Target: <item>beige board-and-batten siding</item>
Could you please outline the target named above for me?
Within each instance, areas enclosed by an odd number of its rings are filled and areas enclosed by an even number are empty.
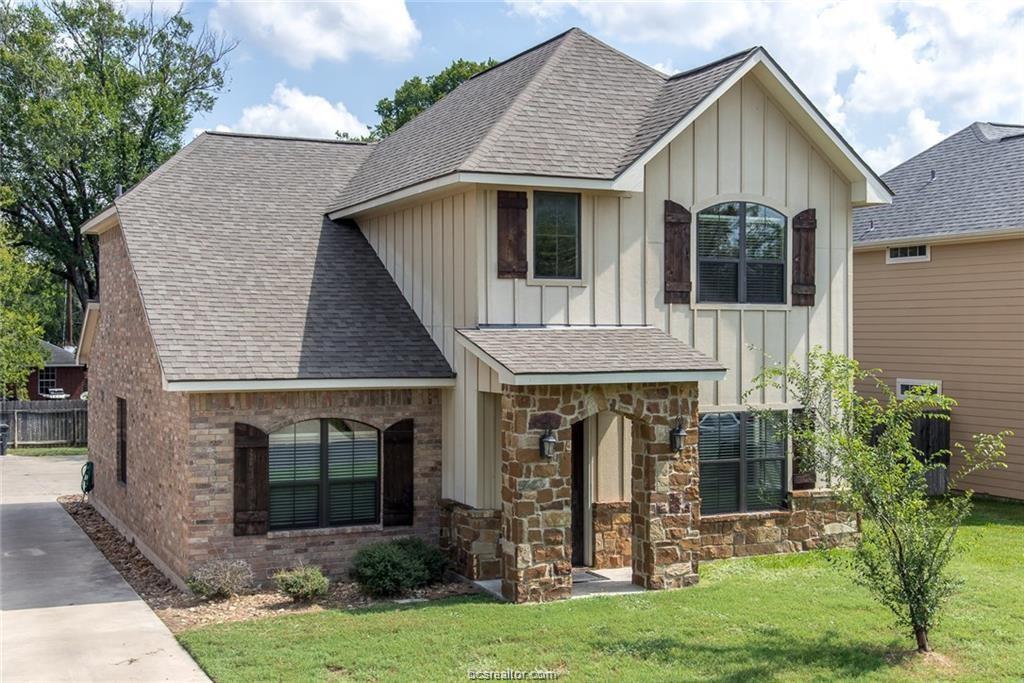
[[[755,75],[746,76],[645,166],[645,193],[582,192],[582,276],[579,281],[561,282],[497,278],[497,188],[481,186],[406,208],[358,219],[360,226],[458,374],[457,386],[446,397],[444,496],[478,507],[494,507],[500,503],[497,472],[495,423],[480,420],[480,392],[500,391],[496,374],[454,342],[454,328],[479,324],[655,325],[722,362],[729,369],[725,381],[700,383],[701,410],[739,409],[745,404],[788,406],[788,398],[781,389],[743,399],[745,391],[767,362],[803,361],[813,345],[848,354],[852,348],[851,297],[850,181],[841,175],[764,90]],[[745,200],[766,204],[791,217],[808,207],[816,209],[816,306],[709,304],[665,304],[663,293],[664,200],[680,202],[694,213],[722,201]],[[790,287],[791,259],[787,252],[787,298]],[[421,265],[409,256],[428,256]],[[696,271],[693,267],[694,297],[696,301]]]
[[[940,379],[943,392],[959,402],[952,414],[951,441],[969,444],[974,433],[1014,430],[1015,435],[1006,439],[1008,468],[975,473],[965,480],[965,485],[979,492],[1024,500],[1024,238],[930,245],[930,261],[887,264],[885,248],[855,254],[855,356],[864,367],[881,369],[887,385],[895,391],[897,379]]]

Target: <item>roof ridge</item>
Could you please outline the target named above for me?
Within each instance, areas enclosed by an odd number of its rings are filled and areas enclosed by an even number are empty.
[[[963,128],[945,137],[932,145],[912,156],[885,172],[882,177],[888,176],[907,164],[916,159],[937,148],[953,138],[970,130],[977,140],[978,134],[975,129],[977,122],[973,122]],[[983,139],[978,141],[984,142]]]
[[[257,139],[263,139],[287,141],[296,141],[363,146],[368,146],[376,143],[366,141],[310,137],[306,136],[292,136],[276,134],[227,131],[220,131],[206,130],[201,134],[224,137],[233,137]]]
[[[611,51],[633,63],[640,66],[647,71],[658,77],[663,81],[668,80],[668,76],[659,70],[605,42],[589,33],[579,28],[569,29],[578,32],[578,34],[586,38],[604,48]]]
[[[571,27],[568,29],[550,38],[519,52],[514,55],[472,75],[467,81],[475,79],[512,62],[547,45],[560,39],[575,31],[582,32],[578,27]]]
[[[497,136],[505,131],[513,114],[518,112],[523,101],[540,87],[540,84],[551,70],[564,51],[570,37],[583,31],[577,28],[572,28],[556,37],[562,39],[541,66],[515,96],[512,101],[476,146],[463,160],[456,168],[461,169],[470,169],[476,161],[489,147]],[[540,44],[545,45],[552,43],[553,39]]]
[[[153,182],[179,163],[185,158],[194,152],[195,149],[202,145],[208,133],[204,132],[197,136],[163,163],[144,177],[138,182],[126,190],[119,196],[114,198],[113,205],[119,209],[118,203],[125,200],[141,188]]]
[[[762,46],[756,45],[704,64],[677,73],[667,77],[667,81],[671,81],[687,77],[732,60],[738,57],[751,54],[759,50],[763,50]]]

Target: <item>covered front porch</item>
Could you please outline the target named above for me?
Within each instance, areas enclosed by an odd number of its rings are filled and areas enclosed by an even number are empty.
[[[700,547],[697,437],[698,381],[719,379],[725,375],[720,365],[658,329],[638,328],[489,328],[460,331],[462,344],[495,370],[500,377],[501,507],[495,516],[466,514],[483,525],[470,533],[473,539],[496,537],[496,579],[482,575],[475,578],[500,582],[500,595],[511,602],[541,602],[600,592],[684,587],[696,582]],[[608,501],[597,500],[595,445],[598,423],[618,425],[623,457],[620,471],[611,475],[622,480],[622,496]],[[498,582],[485,585],[497,590]]]

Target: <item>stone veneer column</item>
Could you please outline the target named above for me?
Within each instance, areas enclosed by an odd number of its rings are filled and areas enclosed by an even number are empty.
[[[633,423],[633,498],[631,511],[633,536],[632,562],[634,583],[650,589],[679,587],[695,583],[699,549],[697,455],[697,388],[695,383],[668,384],[533,386],[503,386],[502,411],[502,522],[503,596],[514,602],[535,602],[568,598],[571,594],[571,424],[607,409],[629,417]],[[670,451],[669,431],[681,419],[686,432],[686,445],[680,453]],[[539,440],[551,428],[558,441],[554,458],[547,459],[540,454]]]

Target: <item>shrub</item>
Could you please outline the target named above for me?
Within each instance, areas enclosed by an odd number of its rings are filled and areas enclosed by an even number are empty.
[[[329,580],[318,566],[305,565],[275,572],[273,578],[279,590],[297,602],[313,600],[326,594],[329,586]]]
[[[245,592],[251,589],[254,583],[254,574],[248,562],[241,560],[214,560],[199,566],[186,582],[189,588],[196,594],[204,598],[225,598]]]
[[[410,537],[395,541],[396,545],[403,549],[408,555],[422,564],[427,576],[425,583],[420,585],[434,584],[441,581],[448,566],[448,560],[444,553],[439,547],[430,544],[417,537]]]
[[[379,597],[391,597],[440,580],[448,563],[440,550],[416,538],[407,538],[368,545],[357,552],[353,562],[352,577],[366,593]]]

